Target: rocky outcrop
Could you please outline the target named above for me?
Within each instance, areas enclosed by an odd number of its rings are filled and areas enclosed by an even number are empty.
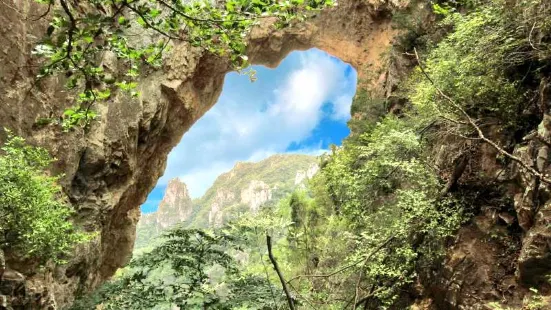
[[[256,213],[262,205],[273,202],[297,188],[295,181],[297,175],[305,174],[315,166],[316,158],[305,155],[289,155],[281,154],[272,156],[258,163],[242,162],[237,162],[232,170],[219,176],[213,185],[202,198],[197,201],[199,208],[203,208],[203,213],[200,209],[194,223],[202,223],[197,226],[219,226],[241,213]],[[201,217],[207,217],[204,210],[208,210],[208,221],[203,221]]]
[[[267,184],[262,181],[252,180],[249,184],[247,188],[241,191],[241,203],[249,205],[249,209],[252,213],[256,213],[261,205],[266,202],[272,199],[272,188]]]
[[[223,189],[217,191],[215,199],[210,206],[210,210],[208,214],[208,222],[210,226],[219,227],[225,222],[225,218],[228,214],[224,211],[229,207],[235,205],[239,205],[246,206],[247,212],[256,213],[261,205],[272,199],[272,188],[267,184],[262,181],[252,180],[246,188],[242,189],[239,196],[236,196],[234,192]],[[236,199],[238,197],[241,199]]]
[[[235,193],[226,189],[221,189],[217,190],[215,199],[210,206],[210,210],[208,214],[208,223],[212,226],[217,227],[223,224],[223,208],[234,203],[236,197]]]
[[[162,231],[178,223],[186,221],[191,215],[193,211],[193,204],[188,191],[186,184],[178,179],[172,179],[167,186],[162,201],[159,203],[157,211],[142,215],[140,219],[139,226],[153,226],[156,232]]]
[[[522,247],[518,260],[518,277],[523,284],[535,286],[544,283],[549,283],[549,276],[551,272],[551,185],[542,180],[538,179],[532,174],[521,167],[515,167],[514,172],[521,184],[514,198],[514,205],[519,224],[525,234]],[[516,155],[547,178],[551,175],[551,160],[550,156],[551,134],[551,115],[544,114],[543,119],[538,127],[537,131],[524,138],[527,144],[519,147],[514,151]],[[551,102],[544,102],[546,112],[550,112]]]
[[[203,197],[193,200],[189,198],[185,184],[178,180],[172,180],[167,187],[164,198],[156,212],[142,215],[137,227],[136,251],[152,246],[152,239],[167,229],[179,224],[183,227],[203,228],[208,227],[220,227],[230,219],[242,214],[254,213],[258,211],[261,206],[270,203],[274,203],[297,187],[293,182],[296,175],[303,173],[308,170],[313,171],[317,159],[311,156],[303,155],[290,155],[283,154],[272,156],[257,163],[247,162],[237,162],[233,169],[219,176]]]
[[[538,178],[515,160],[505,161],[499,159],[502,154],[489,144],[448,137],[433,146],[437,164],[444,180],[454,178],[459,195],[476,214],[472,221],[461,228],[450,247],[441,269],[433,274],[421,276],[422,288],[418,293],[420,297],[417,309],[486,309],[488,304],[493,301],[505,303],[513,309],[524,309],[526,298],[532,294],[529,288],[537,287],[544,291],[550,290],[549,277],[551,270],[551,184]],[[498,126],[490,125],[484,127],[484,135],[500,145],[508,145],[513,156],[548,179],[551,174],[551,158],[549,154],[551,143],[551,101],[539,103],[543,113],[542,120],[537,129],[520,137],[515,138]],[[453,175],[460,163],[458,157],[468,158],[459,175]],[[524,113],[539,113],[532,110]],[[550,97],[543,93],[542,98]],[[545,84],[542,89],[548,89]]]
[[[319,170],[319,166],[316,164],[312,164],[307,170],[303,171],[298,171],[295,177],[295,185],[299,185],[304,183],[307,180],[312,178]]]

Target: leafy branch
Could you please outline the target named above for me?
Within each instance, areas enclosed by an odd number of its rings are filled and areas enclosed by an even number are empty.
[[[185,41],[207,52],[227,58],[235,69],[239,70],[249,65],[246,55],[247,35],[261,18],[272,17],[276,19],[274,26],[285,27],[295,20],[302,20],[312,15],[306,13],[334,5],[334,0],[251,1],[247,0],[228,0],[220,3],[204,0],[190,2],[182,0],[167,1],[129,0],[95,0],[70,2],[66,0],[34,0],[49,6],[38,19],[46,17],[53,9],[54,13],[44,39],[33,52],[46,60],[37,77],[41,77],[63,74],[67,79],[66,85],[68,89],[80,89],[77,98],[77,105],[72,108],[73,112],[64,113],[63,127],[67,130],[77,125],[86,125],[98,116],[90,109],[94,104],[109,99],[112,92],[117,89],[130,92],[133,97],[139,95],[135,81],[144,66],[159,68],[162,63],[162,57],[168,49],[169,41],[180,42]],[[106,52],[110,52],[117,56],[117,67],[127,68],[128,72],[123,76],[113,68],[106,68],[115,72],[106,72],[103,61]],[[129,39],[129,31],[133,24],[144,30],[144,36],[152,41],[164,38],[152,43],[135,42]],[[55,10],[59,3],[60,10]]]

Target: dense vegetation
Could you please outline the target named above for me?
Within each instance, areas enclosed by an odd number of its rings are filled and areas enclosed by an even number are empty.
[[[200,230],[191,230],[174,229],[166,235],[166,240],[153,251],[140,256],[131,263],[128,270],[123,275],[94,294],[90,299],[77,302],[72,308],[77,309],[93,309],[98,302],[102,303],[103,309],[172,309],[174,305],[184,309],[203,309],[207,308],[228,309],[272,308],[277,299],[273,299],[273,289],[263,276],[243,274],[237,267],[236,256],[240,253],[239,246],[240,242],[235,237],[221,232],[217,234]]]
[[[0,158],[0,267],[4,268],[4,252],[10,256],[22,257],[41,264],[51,259],[61,262],[64,254],[68,254],[76,244],[87,239],[85,234],[77,232],[73,224],[68,220],[72,213],[70,206],[63,201],[61,195],[61,187],[57,184],[58,178],[50,176],[45,172],[52,160],[45,149],[31,146],[26,144],[25,140],[9,133],[8,140],[1,149]]]

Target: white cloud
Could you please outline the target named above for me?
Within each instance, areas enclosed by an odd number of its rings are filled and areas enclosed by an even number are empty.
[[[182,181],[187,184],[191,197],[196,198],[201,196],[212,184],[215,179],[222,173],[229,170],[233,167],[234,163],[228,161],[224,162],[217,162],[210,166],[205,167],[201,169],[196,169],[191,172],[180,175],[179,176]]]
[[[311,50],[306,52],[294,52],[275,70],[257,67],[259,81],[252,84],[245,77],[232,73],[227,76],[223,91],[218,103],[185,134],[181,142],[169,155],[167,169],[159,184],[166,184],[169,179],[180,176],[187,184],[192,197],[199,197],[210,187],[217,176],[233,167],[236,161],[258,161],[276,153],[282,153],[293,143],[299,143],[310,136],[323,117],[345,121],[350,117],[349,109],[355,88],[355,75],[346,75],[347,65],[318,50]],[[320,155],[323,151],[320,144],[307,146],[295,152]],[[331,102],[331,110],[327,112],[323,107]]]
[[[352,97],[348,94],[344,94],[335,99],[333,106],[333,113],[331,116],[333,119],[346,121],[351,118],[350,117],[350,112],[352,101]]]

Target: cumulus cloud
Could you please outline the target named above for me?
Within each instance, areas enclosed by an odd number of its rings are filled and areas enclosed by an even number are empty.
[[[307,139],[311,140],[314,130],[324,118],[345,122],[350,116],[350,105],[355,91],[356,75],[347,64],[318,50],[310,50],[305,52],[295,52],[288,56],[277,69],[269,69],[262,67],[256,67],[258,79],[256,83],[250,83],[247,78],[234,73],[227,74],[222,94],[217,104],[186,133],[177,147],[170,153],[166,172],[159,182],[159,186],[166,184],[171,178],[179,177],[187,183],[192,197],[200,197],[212,184],[217,176],[233,167],[236,161],[258,161],[277,153],[284,153],[292,143],[298,144]],[[302,146],[295,152],[320,155],[323,151],[320,142]]]

